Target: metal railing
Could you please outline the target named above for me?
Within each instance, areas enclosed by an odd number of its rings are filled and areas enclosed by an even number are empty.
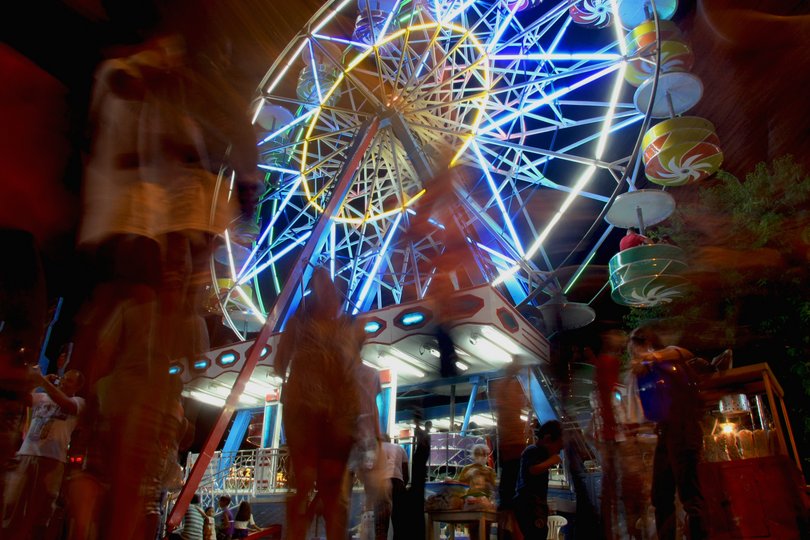
[[[220,496],[227,495],[231,497],[231,506],[237,506],[241,501],[263,495],[288,492],[290,483],[289,456],[286,449],[253,449],[234,452],[215,452],[197,489],[203,507],[213,506],[218,512],[217,501]],[[190,471],[198,455],[190,454],[188,460],[186,471]]]

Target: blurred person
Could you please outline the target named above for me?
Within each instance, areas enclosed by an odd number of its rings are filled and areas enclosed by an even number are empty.
[[[150,463],[146,469],[152,473],[141,481],[141,489],[144,499],[146,517],[143,534],[137,535],[149,538],[157,536],[162,527],[164,515],[165,501],[169,492],[181,488],[183,482],[182,471],[178,461],[180,444],[186,433],[189,424],[185,416],[181,400],[182,381],[178,375],[172,375],[169,379],[169,387],[164,398],[166,404],[162,407],[164,411],[156,444],[156,451],[150,454],[154,462]]]
[[[496,479],[496,473],[488,464],[490,449],[486,444],[477,444],[472,447],[471,452],[473,463],[467,465],[462,468],[457,479],[461,482],[469,485],[469,493],[483,494],[488,498],[494,495]]]
[[[534,443],[526,448],[521,455],[519,475],[516,488],[515,503],[515,515],[523,536],[527,540],[545,540],[548,533],[547,519],[549,514],[547,496],[550,469],[561,463],[560,453],[563,448],[563,432],[561,423],[552,420],[541,425],[534,433]]]
[[[204,540],[216,540],[215,508],[211,507],[205,508],[205,520],[203,530],[203,536]]]
[[[408,459],[406,452],[399,444],[393,443],[388,435],[383,434],[380,457],[383,462],[384,469],[383,474],[388,483],[384,494],[380,496],[376,502],[375,511],[375,540],[387,540],[388,536],[389,526],[393,524],[393,540],[406,540],[410,538],[405,532],[409,525],[403,518],[407,518],[407,495],[406,486],[409,480]]]
[[[151,527],[139,513],[145,504],[153,504],[152,495],[143,491],[144,478],[153,483],[161,474],[158,444],[162,418],[170,404],[161,398],[168,391],[168,359],[192,355],[208,348],[207,335],[198,308],[199,292],[213,235],[222,231],[237,213],[228,203],[213,201],[216,177],[202,123],[208,111],[193,99],[204,80],[187,47],[196,53],[206,27],[205,9],[189,2],[168,2],[106,3],[110,18],[120,23],[137,21],[136,28],[145,42],[129,55],[104,61],[97,70],[89,118],[92,145],[85,172],[83,191],[84,209],[78,244],[93,255],[100,275],[92,298],[79,318],[83,329],[76,349],[92,353],[94,360],[89,378],[94,391],[107,394],[99,408],[100,422],[108,432],[98,434],[112,452],[95,452],[112,495],[105,500],[104,527],[115,527],[116,534],[135,535]],[[240,168],[237,185],[256,181]],[[215,33],[208,33],[209,42],[215,42]],[[189,21],[190,9],[194,9],[193,25]],[[244,207],[253,212],[246,198]]]
[[[380,451],[380,424],[379,413],[376,400],[382,389],[378,370],[363,363],[360,351],[366,336],[364,325],[356,321],[352,327],[357,354],[355,359],[354,378],[357,383],[359,395],[359,413],[356,421],[355,442],[350,456],[349,467],[362,483],[364,492],[363,514],[373,512],[375,498],[381,493],[383,480],[381,462],[378,458]]]
[[[84,408],[85,400],[75,395],[84,383],[84,376],[76,370],[68,371],[61,380],[53,373],[43,377],[35,366],[32,371],[37,386],[43,387],[44,391],[30,393],[31,423],[17,455],[16,467],[9,474],[5,491],[3,530],[19,539],[42,538],[46,531],[53,512],[53,506],[60,493],[71,435]]]
[[[620,240],[619,251],[623,251],[635,247],[643,245],[649,245],[653,243],[649,238],[641,234],[638,228],[634,227],[629,227],[626,232],[625,236]]]
[[[619,471],[616,443],[625,440],[624,434],[620,432],[620,425],[617,419],[617,397],[622,353],[626,345],[626,335],[617,329],[602,333],[599,354],[594,358],[596,390],[596,404],[591,397],[594,412],[593,419],[595,426],[594,434],[597,444],[603,476],[601,488],[600,507],[600,516],[604,538],[624,537],[619,529],[620,523],[618,497],[620,491],[618,483]]]
[[[676,491],[687,516],[688,538],[695,540],[707,537],[705,507],[698,474],[698,467],[703,441],[703,436],[701,424],[702,410],[694,374],[687,362],[695,357],[689,350],[674,346],[664,346],[658,331],[652,324],[636,328],[630,335],[628,348],[632,369],[637,379],[645,414],[649,420],[657,421],[656,432],[658,436],[653,463],[652,503],[655,508],[656,527],[659,540],[674,540],[676,533],[676,518],[675,499]]]
[[[224,495],[218,499],[218,505],[222,512],[219,524],[216,531],[217,540],[232,540],[235,528],[234,520],[232,511],[230,508],[231,500],[230,496]]]
[[[361,409],[360,400],[361,391],[355,378],[356,360],[359,356],[358,341],[352,337],[352,326],[347,316],[341,312],[341,302],[338,292],[325,269],[316,267],[310,281],[311,293],[304,297],[298,310],[288,322],[278,343],[274,366],[276,374],[285,379],[281,395],[284,407],[283,421],[293,473],[295,492],[287,503],[287,539],[304,540],[308,527],[310,491],[317,489],[319,499],[323,505],[328,540],[344,539],[348,529],[348,460],[355,441],[356,422]]]
[[[252,513],[250,503],[246,500],[241,502],[234,518],[234,531],[233,538],[247,538],[250,532],[263,530],[255,523]]]
[[[432,427],[432,422],[428,420],[422,428],[420,412],[414,419],[415,426],[414,431],[414,446],[411,463],[411,484],[409,492],[412,521],[411,535],[414,540],[424,540],[426,532],[424,514],[425,487],[428,471],[428,464],[430,456],[430,431]]]
[[[6,471],[22,440],[26,406],[26,401],[34,383],[31,379],[30,366],[37,366],[46,316],[46,294],[44,277],[38,248],[32,233],[15,229],[0,229],[0,245],[15,256],[6,258],[0,263],[0,471]],[[4,496],[5,475],[0,473],[0,512],[5,507]]]
[[[206,513],[202,509],[200,505],[200,499],[199,495],[195,493],[192,498],[183,520],[183,527],[180,536],[181,540],[204,540],[204,536],[203,532],[207,517]]]
[[[526,422],[521,419],[522,410],[528,407],[528,403],[517,375],[521,369],[519,363],[514,362],[507,367],[503,377],[491,381],[491,386],[497,425],[498,447],[498,460],[500,468],[500,481],[498,485],[498,534],[500,540],[506,540],[514,537],[515,533],[519,534],[518,528],[514,515],[514,497],[520,469],[520,461],[521,455],[526,446]]]

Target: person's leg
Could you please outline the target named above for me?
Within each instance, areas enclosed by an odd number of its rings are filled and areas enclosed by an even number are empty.
[[[706,524],[704,512],[705,506],[698,475],[699,452],[692,449],[673,449],[673,458],[674,472],[679,498],[687,515],[689,535],[690,540],[701,540],[707,537]]]
[[[46,458],[38,458],[38,485],[35,494],[35,501],[32,506],[32,511],[28,513],[27,519],[31,521],[32,538],[44,538],[51,518],[54,512],[54,506],[60,494],[65,465],[59,461]]]
[[[389,524],[391,518],[392,508],[392,492],[390,480],[388,482],[389,488],[378,494],[375,503],[374,510],[375,532],[375,540],[387,540],[388,536]]]
[[[649,493],[645,493],[645,478],[649,478],[649,470],[644,463],[644,452],[636,437],[632,436],[625,441],[617,444],[618,464],[617,474],[619,478],[620,494],[619,498],[624,509],[624,514],[627,536],[631,539],[638,540],[642,537],[641,532],[635,525],[638,521],[646,516],[646,509],[649,504]]]
[[[345,540],[347,533],[349,513],[348,482],[348,472],[346,466],[346,462],[339,459],[324,459],[319,463],[318,468],[317,488],[323,503],[326,528],[326,535],[328,540]]]
[[[391,513],[394,537],[393,535],[394,540],[412,540],[412,536],[409,534],[408,511],[408,495],[404,481],[397,479],[392,479],[392,513]]]
[[[499,540],[509,540],[512,536],[508,528],[514,524],[514,500],[515,488],[519,473],[520,459],[512,459],[501,461],[501,476],[498,488],[499,493],[498,518],[498,534]]]
[[[30,496],[36,477],[36,472],[31,466],[31,458],[27,456],[18,456],[14,468],[8,471],[5,478],[2,529],[10,534],[13,530],[16,535],[30,520],[26,519],[26,504]]]
[[[675,501],[676,483],[672,468],[671,456],[669,454],[666,434],[659,430],[658,439],[653,462],[652,504],[655,508],[656,526],[659,540],[674,540],[676,527]]]

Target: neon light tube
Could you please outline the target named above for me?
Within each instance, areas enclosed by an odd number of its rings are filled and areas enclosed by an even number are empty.
[[[589,60],[602,61],[618,60],[623,58],[621,55],[613,53],[540,53],[518,54],[494,54],[489,57],[493,60],[517,60],[540,61],[585,61]]]
[[[387,250],[397,230],[402,215],[400,212],[393,222],[389,231],[385,239],[378,255],[358,297],[355,307],[352,312],[353,315],[359,313],[359,308],[363,303],[373,283],[375,276],[378,271]]]
[[[285,131],[297,124],[304,121],[315,113],[319,108],[313,108],[302,115],[296,118],[291,122],[283,126],[272,133],[259,142],[259,145],[263,144],[274,138]]]
[[[525,254],[521,243],[503,202],[498,189],[488,169],[488,162],[486,162],[477,143],[473,143],[473,149],[486,178],[493,196],[495,198],[503,217],[507,228],[518,252],[522,256]]]
[[[270,222],[257,241],[256,241],[252,251],[240,270],[239,275],[240,277],[254,258],[260,247],[272,230],[275,223],[290,200],[295,191],[303,178],[299,175],[295,181],[294,185],[289,190],[279,208],[274,211]]]
[[[255,268],[249,273],[243,276],[238,280],[237,285],[243,284],[254,276],[262,271],[288,253],[297,246],[303,243],[311,235],[311,231],[307,231],[306,233],[274,255],[267,261],[261,265]]]

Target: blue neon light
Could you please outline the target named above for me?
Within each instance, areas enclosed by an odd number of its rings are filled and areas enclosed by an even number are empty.
[[[207,359],[203,359],[194,362],[193,366],[195,369],[200,370],[206,369],[209,365],[209,361]]]
[[[422,323],[425,319],[425,315],[420,312],[412,312],[402,317],[400,321],[403,326],[410,326]]]
[[[237,356],[233,353],[227,353],[222,355],[219,359],[219,363],[224,366],[232,364],[237,361]]]
[[[181,366],[177,365],[171,365],[168,371],[170,375],[174,375],[179,374],[182,370]]]
[[[379,322],[375,321],[368,321],[364,326],[365,333],[372,334],[378,331],[382,326]]]
[[[372,284],[382,262],[385,254],[395,234],[401,219],[403,213],[399,213],[390,228],[378,255],[359,295],[355,307],[352,312],[353,315],[359,312],[370,290]]]
[[[267,347],[263,347],[260,353],[260,357],[265,357],[268,353],[268,349]]]

